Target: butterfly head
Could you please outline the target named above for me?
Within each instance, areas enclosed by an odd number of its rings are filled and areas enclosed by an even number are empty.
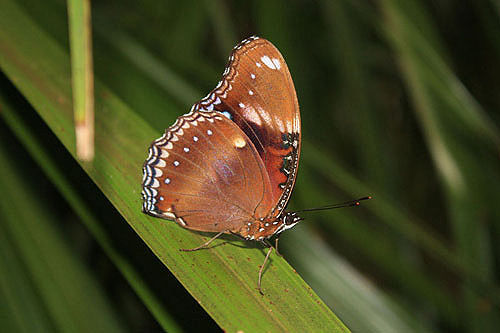
[[[299,222],[303,220],[305,218],[300,217],[297,212],[284,212],[280,218],[281,222],[282,222],[279,228],[277,229],[275,233],[277,234],[282,232],[293,227]]]

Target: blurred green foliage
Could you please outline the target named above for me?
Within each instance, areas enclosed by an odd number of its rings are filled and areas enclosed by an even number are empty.
[[[285,257],[352,331],[466,331],[495,332],[500,326],[499,250],[500,232],[500,113],[500,6],[494,1],[435,2],[427,1],[259,1],[154,1],[110,0],[93,2],[95,75],[159,133],[216,85],[231,49],[240,40],[254,34],[267,38],[279,48],[289,65],[301,106],[304,145],[296,189],[289,208],[296,209],[319,206],[371,194],[375,199],[359,208],[307,214],[305,222],[284,234],[280,241]],[[212,330],[216,325],[171,276],[166,276],[156,259],[143,262],[148,253],[125,225],[122,232],[114,233],[112,242],[118,246],[130,245],[124,252],[181,328],[189,331],[200,325]],[[102,296],[110,299],[117,316],[124,318],[135,312],[143,314],[125,323],[134,329],[157,327],[141,303],[146,300],[128,295],[132,290],[113,269],[114,259],[98,264],[88,259],[89,253],[102,251],[96,246],[75,246],[75,250],[87,265],[88,272],[105,286],[122,281]],[[62,45],[68,45],[66,5],[63,0],[23,0],[19,5],[49,34]],[[68,207],[49,183],[45,186],[28,189],[47,199],[40,202],[54,217],[76,225]],[[74,171],[73,187],[86,182],[88,205],[101,221],[116,213],[109,204],[104,211],[96,198],[106,201],[83,172]],[[40,177],[29,158],[13,150],[4,153],[25,175]],[[4,76],[1,94],[12,107],[29,114],[25,104]],[[61,150],[39,118],[24,119],[45,140]],[[92,239],[83,228],[58,225],[69,239]],[[2,253],[23,252],[11,244],[15,239],[1,238]],[[58,161],[64,170],[78,169],[64,151]],[[0,205],[1,228],[7,228],[4,217],[23,219]],[[3,123],[2,140],[15,141],[14,136]],[[25,269],[18,283],[31,279]],[[33,318],[43,318],[34,304]],[[119,302],[125,293],[127,302]],[[169,300],[173,292],[177,301]],[[40,324],[50,326],[44,318]]]

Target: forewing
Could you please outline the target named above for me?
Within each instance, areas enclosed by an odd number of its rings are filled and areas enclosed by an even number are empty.
[[[285,208],[294,185],[297,172],[301,141],[301,129],[299,107],[292,79],[287,66],[280,52],[267,40],[256,37],[251,37],[243,41],[234,48],[221,80],[213,91],[193,106],[193,111],[210,112],[214,110],[221,112],[238,125],[254,144],[263,162],[269,176],[274,204],[268,215],[277,215]]]
[[[216,232],[228,230],[236,232],[249,221],[266,215],[272,207],[272,201],[269,178],[262,162],[252,142],[236,125],[218,112],[191,112],[178,118],[175,124],[170,127],[162,137],[154,141],[149,150],[149,156],[143,167],[143,210],[150,215],[174,220],[184,227],[194,230]]]

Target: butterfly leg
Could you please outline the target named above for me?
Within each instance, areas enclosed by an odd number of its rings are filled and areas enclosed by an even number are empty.
[[[214,240],[218,238],[223,234],[229,231],[227,230],[223,230],[217,234],[209,240],[203,244],[197,247],[190,249],[180,249],[180,251],[189,252],[199,250],[208,247]]]
[[[274,248],[278,256],[283,257],[283,256],[278,250],[278,242],[279,238],[278,236],[275,240],[275,243]],[[267,247],[273,247],[273,246],[268,239],[266,239],[261,242]]]
[[[266,264],[271,253],[274,247],[270,246],[264,261],[259,271],[258,284],[258,288],[261,295],[264,295],[261,288],[261,280],[263,271]]]
[[[278,236],[275,240],[275,246],[276,254],[281,257],[283,257],[283,256],[278,250],[278,244],[279,238]]]

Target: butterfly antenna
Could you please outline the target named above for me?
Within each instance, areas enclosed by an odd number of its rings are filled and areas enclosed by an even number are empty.
[[[373,198],[371,196],[368,196],[353,200],[338,204],[334,204],[321,207],[305,209],[297,211],[295,212],[299,213],[303,212],[316,211],[327,210],[346,207],[360,206],[360,201],[368,200]]]

